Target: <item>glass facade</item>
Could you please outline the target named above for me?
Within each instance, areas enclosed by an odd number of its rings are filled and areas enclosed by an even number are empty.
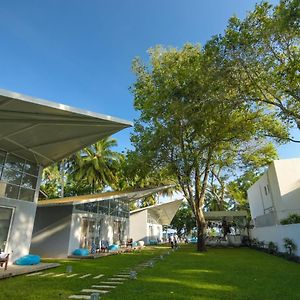
[[[74,210],[78,212],[86,212],[100,214],[119,217],[125,218],[129,218],[129,204],[128,202],[121,199],[112,199],[110,200],[102,200],[88,203],[78,204],[74,206]]]
[[[0,196],[7,198],[22,200],[31,202],[34,201],[34,197],[37,186],[39,167],[35,164],[1,150],[0,151]]]
[[[92,244],[98,245],[102,242],[110,239],[107,230],[110,225],[112,229],[111,242],[116,243],[121,243],[125,242],[128,233],[129,217],[129,202],[123,199],[109,199],[105,200],[101,200],[93,202],[74,205],[73,213],[89,213],[81,218],[81,222],[80,229],[81,227],[80,247],[88,248],[88,249],[92,248]]]

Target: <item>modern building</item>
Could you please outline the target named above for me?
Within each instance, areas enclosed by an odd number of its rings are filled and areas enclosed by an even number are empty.
[[[298,253],[300,254],[300,224],[280,225],[280,221],[286,218],[291,214],[300,214],[300,159],[294,159],[276,160],[270,164],[269,168],[262,177],[249,188],[248,193],[248,198],[251,214],[254,226],[252,233],[253,238],[267,242],[271,241],[277,243],[280,249],[283,250],[283,238],[287,237],[293,239],[298,245]]]
[[[0,247],[3,251],[11,253],[11,262],[21,256],[28,254],[37,204],[41,176],[43,168],[91,144],[120,130],[131,126],[130,122],[108,116],[77,109],[61,104],[34,98],[0,89]]]
[[[181,199],[146,207],[137,209],[130,212],[130,227],[129,236],[135,241],[143,241],[148,244],[155,241],[162,240],[163,234],[163,225],[169,225],[174,217],[181,203],[182,199]]]
[[[101,241],[105,241],[109,244],[126,244],[129,237],[129,205],[130,201],[135,201],[165,189],[165,187],[159,187],[125,192],[109,192],[98,194],[69,197],[39,201],[34,226],[31,247],[31,252],[41,255],[43,257],[52,257],[63,258],[72,254],[75,249],[80,248],[86,248],[90,250],[93,242],[98,246]]]

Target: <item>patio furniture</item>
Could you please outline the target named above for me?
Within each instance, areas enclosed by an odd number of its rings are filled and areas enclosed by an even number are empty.
[[[88,249],[82,248],[77,248],[79,249],[75,249],[72,254],[74,255],[81,256],[88,256],[89,254],[89,253]]]
[[[16,260],[15,263],[17,265],[35,265],[40,263],[40,257],[39,255],[35,255],[29,254],[30,255],[26,255]]]
[[[0,267],[3,267],[4,264],[4,270],[7,270],[7,266],[9,258],[9,254],[5,253],[0,253]]]
[[[101,249],[100,247],[101,252],[103,252],[107,251],[108,253],[108,250],[109,244],[107,240],[102,240],[101,243]]]

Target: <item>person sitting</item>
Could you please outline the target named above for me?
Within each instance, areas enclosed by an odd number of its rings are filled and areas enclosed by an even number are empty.
[[[102,240],[101,243],[101,248],[100,246],[101,252],[103,252],[107,251],[108,253],[108,249],[109,245],[108,241],[104,240]]]
[[[127,248],[129,245],[132,249],[133,244],[133,240],[131,237],[130,239],[128,239],[126,244]]]

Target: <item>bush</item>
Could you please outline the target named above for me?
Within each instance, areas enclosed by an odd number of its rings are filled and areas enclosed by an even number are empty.
[[[286,238],[282,241],[284,241],[284,246],[288,254],[291,255],[297,250],[297,246],[292,239]]]
[[[277,253],[278,249],[278,247],[274,242],[270,241],[268,244],[268,252],[272,254],[273,254]]]
[[[281,220],[280,222],[282,225],[293,224],[300,223],[300,215],[295,214],[291,214],[286,218]]]

